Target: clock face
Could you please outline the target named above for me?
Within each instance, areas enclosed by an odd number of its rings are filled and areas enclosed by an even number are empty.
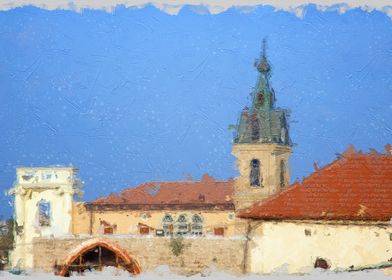
[[[259,107],[261,107],[264,103],[264,95],[260,93],[258,93],[257,98],[257,104],[255,104]]]

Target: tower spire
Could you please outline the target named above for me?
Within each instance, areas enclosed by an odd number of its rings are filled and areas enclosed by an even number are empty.
[[[253,96],[252,108],[257,110],[268,111],[274,108],[274,100],[275,102],[274,92],[270,85],[269,81],[271,76],[271,67],[268,61],[266,53],[267,43],[266,37],[262,42],[262,50],[260,58],[255,64],[257,69],[260,74],[254,91]]]
[[[275,94],[274,89],[270,86],[271,68],[266,54],[267,44],[266,38],[262,40],[262,50],[260,55],[260,59],[256,61],[255,66],[258,72],[258,80],[251,94],[252,98],[252,103],[250,109],[247,108],[242,111],[237,129],[237,134],[235,140],[236,143],[273,143],[286,146],[290,146],[290,141],[288,133],[288,125],[286,119],[286,113],[285,111],[275,107]]]

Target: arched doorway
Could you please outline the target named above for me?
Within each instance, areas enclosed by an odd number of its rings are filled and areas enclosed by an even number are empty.
[[[322,258],[317,258],[314,264],[314,268],[318,268],[325,269],[325,270],[330,268],[330,265],[327,260],[326,260]]]
[[[133,256],[129,255],[125,250],[117,245],[102,239],[94,239],[83,243],[70,253],[66,259],[63,266],[61,266],[57,274],[61,276],[69,276],[72,272],[83,273],[84,271],[99,270],[106,266],[111,266],[121,268],[135,275],[139,274],[141,270],[139,265]]]

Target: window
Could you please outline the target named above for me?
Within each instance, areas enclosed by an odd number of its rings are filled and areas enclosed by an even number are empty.
[[[250,173],[250,185],[255,187],[259,187],[261,186],[262,180],[260,174],[260,161],[256,159],[252,159],[250,165],[251,170]]]
[[[281,160],[280,163],[280,187],[285,187],[286,168],[284,160]]]
[[[104,229],[104,234],[113,234],[113,231],[114,233],[113,227],[109,226],[105,226]]]
[[[171,215],[167,214],[163,217],[162,224],[163,222],[163,230],[165,234],[165,235],[169,235],[173,233],[173,219]]]
[[[42,226],[50,226],[50,202],[44,201],[46,200],[41,199],[38,204],[39,220],[39,225]]]
[[[202,235],[203,229],[203,223],[202,219],[200,215],[195,214],[192,218],[191,233],[195,235]]]
[[[224,228],[222,227],[216,227],[218,228],[214,228],[214,235],[220,236],[224,236]]]
[[[188,227],[186,215],[182,214],[182,216],[181,214],[177,220],[176,229],[176,234],[179,235],[184,235],[188,233]]]
[[[140,225],[139,228],[139,233],[142,235],[148,235],[150,233],[150,229],[149,227],[144,225]]]
[[[285,128],[282,128],[281,131],[281,143],[286,144],[286,139],[287,139],[286,135],[287,133]]]
[[[113,234],[117,227],[117,225],[113,225],[104,220],[100,220],[100,224],[102,228],[103,226],[103,233],[106,234]]]

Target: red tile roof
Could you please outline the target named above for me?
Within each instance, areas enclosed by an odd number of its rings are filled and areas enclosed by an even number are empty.
[[[205,207],[209,205],[211,209],[223,205],[227,208],[234,209],[234,205],[231,199],[231,196],[234,190],[234,180],[222,181],[217,181],[206,174],[200,181],[166,182],[153,182],[145,183],[134,188],[128,188],[118,193],[114,193],[107,196],[99,198],[92,202],[86,203],[87,206],[123,206],[127,209],[137,209],[149,206],[159,209],[163,207],[173,206],[180,209],[186,206],[191,207]]]
[[[279,193],[273,197],[254,205],[250,208],[240,212],[238,216],[245,218],[282,220],[287,219],[347,220],[363,220],[386,221],[392,219],[392,158],[390,145],[386,146],[387,154],[380,154],[371,148],[371,154],[364,154],[357,150],[351,145],[340,157],[341,158],[318,170],[306,178],[300,183],[295,183],[286,190]]]

